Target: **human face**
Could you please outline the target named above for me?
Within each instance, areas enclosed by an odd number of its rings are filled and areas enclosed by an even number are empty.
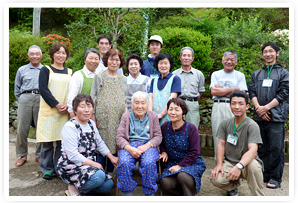
[[[65,49],[63,47],[59,47],[61,48],[56,52],[55,52],[53,56],[54,60],[54,63],[60,64],[64,64],[65,60],[66,62],[67,55]]]
[[[108,58],[108,62],[107,66],[108,64],[108,69],[111,71],[117,71],[120,67],[121,62],[119,56],[117,55],[113,55],[115,56],[111,56]]]
[[[133,110],[136,117],[140,120],[144,118],[148,109],[148,104],[146,99],[144,98],[135,98],[131,106]]]
[[[246,98],[240,97],[233,97],[231,101],[230,106],[231,110],[235,117],[235,118],[237,117],[241,117],[239,118],[243,117],[244,118],[246,116],[246,112],[248,109],[249,108],[249,104],[246,104],[245,99]]]
[[[108,39],[104,38],[102,38],[97,45],[98,49],[99,49],[100,53],[102,56],[103,58],[103,55],[107,53],[111,48],[111,44],[110,44]]]
[[[131,59],[130,61],[129,59],[128,68],[129,72],[134,78],[134,76],[138,76],[139,72],[141,68],[138,60],[136,59]]]
[[[192,51],[188,49],[186,49],[182,51],[182,55],[179,57],[182,64],[182,66],[188,67],[191,66],[192,62],[193,62],[194,58],[192,55]]]
[[[177,105],[173,102],[172,102],[169,107],[167,112],[170,120],[173,122],[177,122],[182,121],[183,115],[183,111],[181,107]]]
[[[279,51],[277,52],[270,46],[268,46],[264,48],[262,55],[265,61],[266,61],[266,65],[273,65],[276,61],[277,55],[278,57],[280,53]]]
[[[29,51],[29,53],[28,58],[32,65],[32,66],[37,67],[38,67],[42,59],[42,55],[39,49],[37,48],[31,48]]]
[[[79,123],[83,124],[87,124],[87,122],[91,117],[93,112],[93,108],[91,103],[87,102],[86,104],[86,101],[81,101],[78,106],[75,113],[76,113],[76,119]]]
[[[160,52],[162,48],[161,45],[161,43],[156,41],[151,41],[149,45],[149,49],[152,57],[153,57],[157,56]]]
[[[159,60],[158,65],[158,69],[162,76],[163,77],[167,76],[170,72],[170,60],[169,62],[168,58],[164,58],[163,60]]]
[[[93,52],[89,52],[85,60],[85,64],[88,70],[92,71],[90,72],[95,72],[95,71],[98,66],[100,61],[99,56],[99,55]]]
[[[236,57],[235,55],[230,54],[226,54],[223,60],[222,59],[222,63],[224,67],[224,71],[230,73],[228,72],[233,72],[234,69],[237,64]]]

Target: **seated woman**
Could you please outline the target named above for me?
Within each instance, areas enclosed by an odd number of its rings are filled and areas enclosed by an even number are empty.
[[[94,103],[90,95],[78,94],[74,99],[72,104],[75,117],[68,121],[64,126],[62,130],[62,154],[58,161],[57,167],[58,173],[64,182],[68,183],[68,190],[64,193],[69,196],[75,196],[79,195],[79,191],[83,193],[94,192],[101,193],[105,193],[112,189],[113,185],[113,180],[109,177],[107,177],[103,169],[102,165],[96,162],[96,155],[95,150],[98,150],[103,156],[107,156],[116,167],[118,163],[118,158],[113,156],[101,138],[97,129],[94,121],[90,119],[93,113]]]
[[[166,163],[161,175],[161,187],[163,194],[167,195],[190,196],[194,196],[200,191],[202,175],[206,168],[205,162],[200,155],[200,139],[198,131],[194,124],[184,121],[184,118],[188,111],[188,108],[185,102],[179,98],[173,98],[167,102],[167,110],[170,121],[163,124],[161,128],[163,137],[163,141],[159,148],[161,152],[160,157]]]
[[[162,137],[159,125],[159,120],[156,113],[148,110],[149,96],[147,92],[137,91],[132,95],[132,105],[131,103],[132,110],[123,114],[120,125],[117,131],[116,143],[119,148],[119,164],[117,168],[118,188],[126,195],[130,197],[137,184],[131,177],[136,166],[136,162],[139,158],[139,170],[142,176],[142,185],[144,194],[147,195],[154,196],[154,194],[158,189],[156,182],[157,178],[158,178],[156,161],[159,159],[159,153],[158,149],[160,142],[161,144]]]

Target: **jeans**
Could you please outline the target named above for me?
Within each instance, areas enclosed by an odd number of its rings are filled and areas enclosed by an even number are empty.
[[[92,192],[101,193],[105,193],[109,192],[112,188],[114,184],[112,179],[107,179],[106,175],[102,170],[98,170],[95,174],[93,174],[87,182],[81,186],[80,191],[82,191],[84,193]]]

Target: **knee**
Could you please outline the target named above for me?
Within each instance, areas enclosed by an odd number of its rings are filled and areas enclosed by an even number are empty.
[[[162,178],[160,181],[160,185],[163,191],[167,191],[172,189],[173,187],[170,181],[169,182],[167,178]]]
[[[254,159],[254,160],[251,161],[246,167],[247,173],[254,174],[262,174],[262,166],[258,161]]]
[[[177,177],[177,181],[182,185],[190,186],[194,186],[195,184],[194,178],[190,175],[184,172],[179,172],[181,173],[178,173]]]
[[[226,185],[230,184],[229,179],[227,179],[225,178],[226,174],[222,177],[221,173],[219,173],[218,176],[219,177],[215,179],[211,179],[211,183],[216,187],[219,187],[220,188]]]

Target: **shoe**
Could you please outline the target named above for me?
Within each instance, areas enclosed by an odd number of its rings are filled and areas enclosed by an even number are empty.
[[[66,190],[65,192],[65,196],[80,196],[82,195],[78,192],[71,194],[70,194],[69,190]]]
[[[277,180],[270,179],[266,186],[267,188],[274,189],[282,187],[281,186],[281,182],[275,181]],[[274,186],[271,186],[272,184]],[[271,185],[269,185],[270,183]]]
[[[27,157],[24,156],[24,157],[22,157],[16,161],[15,165],[18,167],[22,166],[27,161]],[[25,158],[24,157],[25,157]]]
[[[42,177],[44,178],[42,179],[51,180],[52,178],[52,173],[50,172],[46,173],[44,173]]]
[[[234,189],[230,191],[227,192],[227,196],[238,196],[238,189],[236,189],[238,188]]]

